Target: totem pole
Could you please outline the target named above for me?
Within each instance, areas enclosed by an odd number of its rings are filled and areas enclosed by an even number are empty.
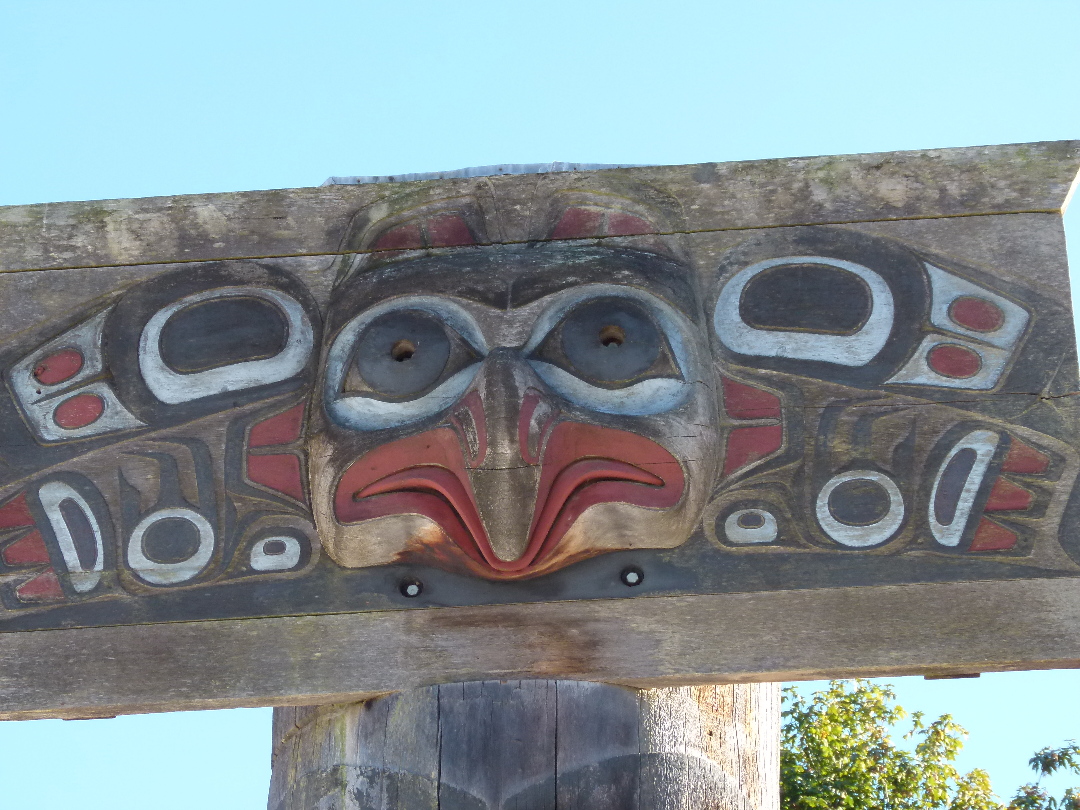
[[[1080,659],[1077,373],[1061,215],[1080,168],[1080,141],[1024,145],[724,164],[501,173],[334,183],[325,188],[0,208],[0,374],[0,717],[11,719],[254,705],[277,705],[271,810],[775,808],[779,679],[1075,666]]]

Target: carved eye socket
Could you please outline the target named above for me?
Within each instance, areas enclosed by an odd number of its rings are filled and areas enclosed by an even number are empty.
[[[606,297],[582,303],[569,311],[533,353],[535,359],[562,368],[590,384],[608,388],[625,387],[647,377],[679,377],[666,339],[643,306],[628,298]]]
[[[328,351],[324,382],[324,408],[333,422],[347,429],[363,431],[397,427],[429,418],[450,407],[465,392],[478,370],[480,358],[488,351],[482,333],[468,312],[449,300],[428,296],[413,296],[384,303],[356,316],[342,327]]]
[[[397,310],[381,315],[370,322],[359,335],[354,345],[352,361],[344,383],[344,391],[348,393],[364,393],[390,399],[406,399],[422,395],[476,360],[478,355],[453,330],[432,314],[418,310]]]

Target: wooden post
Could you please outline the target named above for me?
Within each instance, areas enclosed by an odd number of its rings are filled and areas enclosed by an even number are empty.
[[[359,703],[275,709],[273,765],[268,810],[665,810],[774,810],[779,807],[779,684],[765,683],[640,690],[595,683],[558,680],[468,682],[415,689]]]

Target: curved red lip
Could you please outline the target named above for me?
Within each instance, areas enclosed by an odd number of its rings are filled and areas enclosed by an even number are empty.
[[[472,491],[460,442],[454,430],[443,427],[381,446],[355,461],[343,474],[335,491],[334,508],[338,521],[348,524],[396,514],[419,514],[434,520],[465,554],[495,575],[518,575],[538,566],[558,545],[559,541],[587,508],[600,503],[617,502],[655,508],[673,507],[681,498],[686,481],[680,464],[668,451],[653,440],[625,431],[574,422],[561,422],[552,429],[545,446],[535,504],[508,504],[508,508],[530,509],[532,517],[527,548],[517,560],[501,561],[492,549]]]

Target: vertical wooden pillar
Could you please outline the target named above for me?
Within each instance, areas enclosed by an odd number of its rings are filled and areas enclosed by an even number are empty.
[[[780,700],[778,683],[638,690],[586,682],[539,680],[470,682],[416,689],[360,703],[275,709],[273,765],[268,810],[702,810],[776,810],[779,805],[779,746]]]

